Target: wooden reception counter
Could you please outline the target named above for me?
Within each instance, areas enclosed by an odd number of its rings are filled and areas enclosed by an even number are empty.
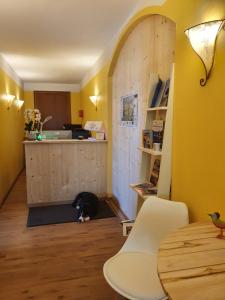
[[[100,196],[106,196],[107,173],[106,169],[107,161],[107,141],[89,140],[78,140],[69,139],[65,140],[55,140],[33,141],[24,141],[25,149],[27,188],[27,198],[28,206],[38,206],[51,204],[72,202],[78,193],[84,191],[92,192]]]

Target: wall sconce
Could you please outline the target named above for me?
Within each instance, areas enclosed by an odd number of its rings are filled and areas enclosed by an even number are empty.
[[[15,98],[15,95],[6,94],[4,97],[4,98],[7,103],[7,109],[9,110]]]
[[[89,98],[94,105],[95,105],[96,110],[97,112],[97,104],[100,97],[100,96],[95,95],[93,96],[89,96]]]
[[[213,67],[215,55],[216,45],[217,38],[218,34],[222,28],[225,29],[225,20],[214,20],[216,21],[211,21],[199,24],[188,29],[185,32],[190,42],[193,49],[199,57],[204,65],[205,73],[205,78],[200,78],[200,85],[205,86],[210,76]]]
[[[18,110],[19,111],[23,105],[24,103],[24,101],[22,100],[18,99],[14,101],[15,104]]]

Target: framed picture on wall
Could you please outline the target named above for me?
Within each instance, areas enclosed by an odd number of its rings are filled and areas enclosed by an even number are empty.
[[[124,96],[121,97],[120,104],[120,126],[123,127],[135,127],[137,126],[138,116],[138,94],[136,93],[131,93],[131,94]]]

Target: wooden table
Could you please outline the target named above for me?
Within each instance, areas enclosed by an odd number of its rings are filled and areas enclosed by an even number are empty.
[[[225,300],[225,240],[221,240],[215,237],[218,235],[219,231],[213,224],[209,222],[203,223],[194,223],[187,226],[176,231],[163,240],[160,246],[158,262],[158,271],[160,279],[165,291],[172,300]]]

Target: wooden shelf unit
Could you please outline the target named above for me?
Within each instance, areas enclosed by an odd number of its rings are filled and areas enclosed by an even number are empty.
[[[137,148],[142,152],[140,175],[140,183],[150,182],[150,178],[152,174],[153,168],[154,163],[156,159],[160,159],[160,168],[158,181],[156,187],[157,192],[156,196],[169,199],[170,195],[171,173],[172,132],[172,109],[173,91],[174,75],[174,71],[172,70],[170,86],[170,90],[168,100],[168,106],[150,108],[147,100],[146,106],[147,105],[145,116],[145,124],[143,129],[152,129],[153,120],[164,120],[164,131],[162,147],[162,151],[156,151],[143,147],[143,144]],[[143,201],[151,195],[145,195],[135,186],[139,183],[133,184],[128,185],[137,193],[139,199]],[[150,82],[150,90],[155,88],[155,82]],[[144,156],[144,153],[149,154]],[[142,135],[140,140],[142,141]],[[140,202],[138,206],[140,207]]]

